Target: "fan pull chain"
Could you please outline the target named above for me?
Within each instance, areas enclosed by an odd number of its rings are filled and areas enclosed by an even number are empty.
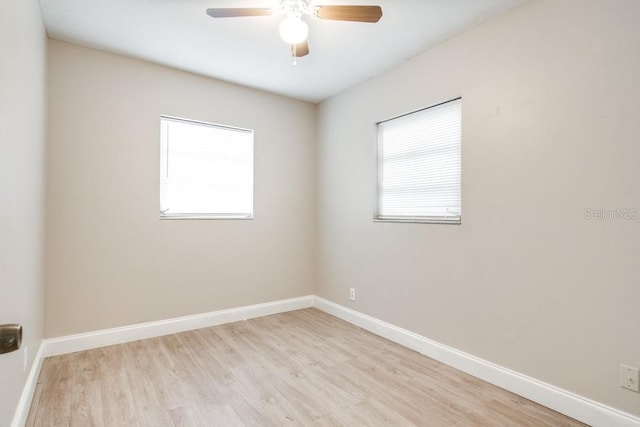
[[[291,44],[292,48],[293,66],[296,66],[297,64],[297,50],[296,45],[292,45]]]

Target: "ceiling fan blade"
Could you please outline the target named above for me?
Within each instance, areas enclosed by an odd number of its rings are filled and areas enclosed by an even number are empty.
[[[354,5],[350,6],[317,6],[314,10],[314,15],[318,18],[328,20],[332,20],[351,21],[375,23],[379,21],[382,16],[382,10],[380,6],[359,6]]]
[[[209,16],[216,18],[239,17],[268,16],[272,15],[272,10],[268,8],[210,8],[206,10],[206,11]]]
[[[298,44],[292,45],[291,46],[292,55],[295,57],[301,57],[305,56],[309,54],[309,47],[307,42],[306,40]]]

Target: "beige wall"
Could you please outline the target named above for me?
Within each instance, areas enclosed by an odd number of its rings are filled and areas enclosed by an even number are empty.
[[[49,46],[49,128],[47,238],[46,337],[52,337],[241,306],[311,294],[314,280],[315,164],[316,106],[123,57],[51,40]],[[254,220],[159,220],[159,121],[162,114],[249,128],[255,130],[255,177]]]
[[[529,2],[408,61],[401,66],[321,104],[319,114],[318,185],[318,259],[317,294],[487,360],[640,416],[640,395],[618,386],[620,362],[640,367],[640,220],[584,220],[584,208],[640,208],[640,54],[640,2],[633,0],[542,0]],[[380,223],[371,222],[374,201],[376,121],[459,96],[463,96],[463,222],[462,226]],[[348,287],[357,288],[357,302],[348,302]]]
[[[46,37],[37,0],[3,2],[0,18],[0,323],[21,323],[24,329],[22,350],[0,356],[0,425],[9,426],[30,368],[42,338],[43,314],[44,182],[45,130],[46,124]],[[26,348],[28,357],[27,370],[23,368]]]

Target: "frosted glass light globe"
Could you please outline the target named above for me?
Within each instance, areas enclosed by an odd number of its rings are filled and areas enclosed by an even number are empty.
[[[282,39],[289,44],[297,44],[302,42],[306,40],[308,33],[308,27],[306,23],[301,19],[297,17],[289,17],[282,21],[279,27],[279,31]]]

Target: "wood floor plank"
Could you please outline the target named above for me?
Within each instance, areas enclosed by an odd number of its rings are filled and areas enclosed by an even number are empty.
[[[98,357],[97,361],[102,367],[104,376],[102,380],[104,386],[102,389],[102,400],[104,421],[105,425],[125,425],[135,427],[139,425],[135,413],[134,397],[127,373],[125,361],[126,354],[124,351],[126,347],[122,346],[112,346],[105,348],[101,354],[104,357]]]
[[[29,412],[27,418],[25,422],[25,427],[29,427],[34,425],[38,409],[43,387],[42,388],[42,383],[38,382],[36,385]]]
[[[315,309],[305,309],[276,315],[45,359],[28,418],[28,426],[296,426],[570,426],[583,424],[384,339]]]
[[[71,360],[73,356],[68,355],[45,359],[43,365],[38,382],[42,384],[42,394],[40,398],[34,422],[34,426],[60,426],[69,425],[71,414],[71,387],[73,379],[73,372],[71,368]]]
[[[97,380],[93,381],[80,380],[72,387],[71,402],[71,413],[69,426],[74,427],[80,427],[93,426],[100,427],[104,425],[102,399],[100,385]]]
[[[228,404],[218,406],[209,408],[203,415],[207,426],[216,427],[243,427],[245,424],[232,405]]]
[[[139,424],[143,425],[164,426],[171,426],[170,417],[166,407],[161,400],[163,391],[161,390],[162,384],[161,380],[163,373],[153,371],[154,365],[150,363],[152,354],[147,352],[147,349],[153,340],[146,340],[123,344],[125,348],[123,359],[130,388],[130,392],[133,397],[133,405],[135,409],[135,416]]]

